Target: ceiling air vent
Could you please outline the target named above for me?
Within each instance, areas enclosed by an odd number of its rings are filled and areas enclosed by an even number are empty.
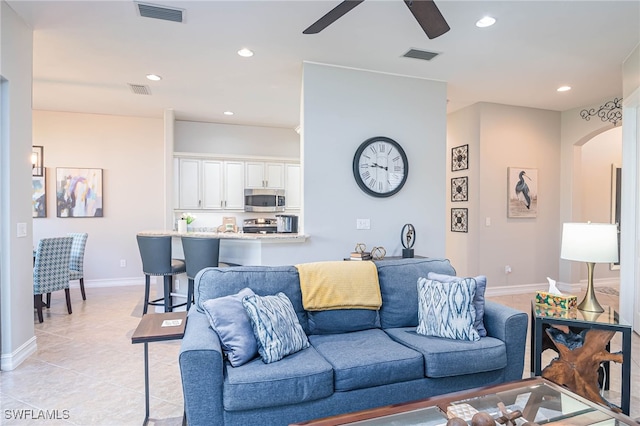
[[[177,22],[183,22],[183,18],[184,10],[175,8],[171,8],[149,4],[135,2],[137,9],[140,16],[150,18],[170,21]]]
[[[415,49],[411,49],[402,56],[412,58],[419,59],[429,61],[433,59],[435,57],[439,55],[439,53],[426,51]]]
[[[128,84],[131,90],[134,94],[143,95],[151,95],[150,88],[145,85],[141,85],[129,83]]]

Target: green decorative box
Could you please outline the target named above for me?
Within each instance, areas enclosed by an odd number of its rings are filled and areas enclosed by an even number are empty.
[[[547,306],[554,308],[567,309],[574,309],[577,305],[577,297],[573,295],[559,295],[553,294],[546,292],[540,291],[536,291],[536,304]]]

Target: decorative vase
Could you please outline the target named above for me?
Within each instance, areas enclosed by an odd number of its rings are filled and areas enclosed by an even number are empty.
[[[187,221],[182,219],[181,219],[177,221],[177,229],[178,233],[187,233]]]

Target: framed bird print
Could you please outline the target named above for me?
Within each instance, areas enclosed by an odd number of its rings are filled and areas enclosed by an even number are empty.
[[[538,173],[537,169],[532,168],[508,167],[508,218],[533,218],[537,217],[538,203]]]
[[[468,201],[468,177],[464,177],[452,178],[451,181],[451,201],[454,202]]]

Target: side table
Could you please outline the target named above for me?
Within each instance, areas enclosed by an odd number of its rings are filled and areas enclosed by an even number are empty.
[[[179,312],[155,313],[144,314],[131,338],[133,344],[140,343],[144,343],[145,392],[145,418],[143,422],[143,426],[147,425],[149,420],[149,379],[148,356],[148,342],[155,342],[183,339],[187,320],[187,312],[181,311]]]
[[[630,405],[631,351],[631,340],[632,326],[619,319],[618,313],[609,307],[604,306],[606,312],[600,313],[587,312],[575,309],[569,310],[561,310],[538,305],[531,300],[531,330],[530,334],[531,366],[531,373],[536,376],[540,376],[542,372],[542,351],[547,348],[543,346],[544,325],[550,326],[557,325],[580,329],[592,329],[613,331],[622,333],[622,358],[621,409],[625,414],[629,415]]]

